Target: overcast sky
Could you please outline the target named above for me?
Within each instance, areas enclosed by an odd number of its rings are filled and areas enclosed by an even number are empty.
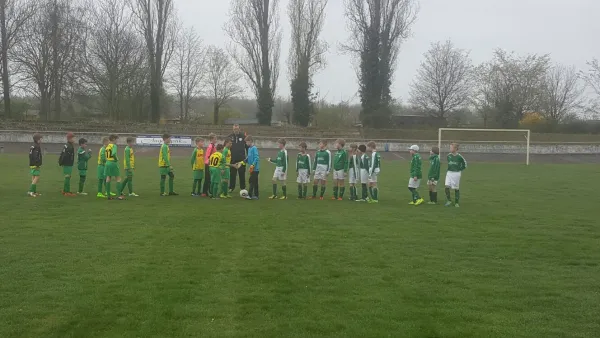
[[[407,101],[410,85],[423,56],[432,42],[451,39],[457,47],[471,51],[471,57],[476,64],[490,59],[493,50],[498,47],[522,54],[528,53],[551,54],[553,61],[585,69],[587,60],[600,57],[600,0],[420,0],[420,11],[411,36],[401,47],[392,92],[394,97]],[[315,84],[322,97],[329,101],[337,102],[341,99],[357,101],[357,91],[356,78],[349,57],[340,52],[339,44],[348,38],[344,17],[343,0],[329,0],[323,37],[331,47],[327,55],[327,66],[315,77]],[[205,43],[225,47],[228,39],[222,28],[227,23],[230,0],[174,0],[185,26],[194,26],[202,37]],[[288,98],[289,92],[286,63],[289,47],[288,43],[290,31],[287,15],[288,0],[280,0],[279,13],[283,31],[283,41],[281,55],[281,73],[276,94]]]

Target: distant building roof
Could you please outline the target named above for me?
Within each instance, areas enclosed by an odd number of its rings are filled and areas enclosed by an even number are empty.
[[[224,121],[224,124],[233,125],[233,124],[246,125],[254,125],[259,124],[258,119],[256,118],[243,119],[239,118],[229,118]]]

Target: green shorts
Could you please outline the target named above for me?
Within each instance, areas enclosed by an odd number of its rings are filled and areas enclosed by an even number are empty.
[[[87,170],[78,170],[79,174],[79,176],[87,176]]]
[[[33,176],[40,176],[40,169],[38,168],[30,168],[30,175]]]
[[[98,165],[97,168],[97,179],[100,180],[104,180],[105,178],[105,166],[103,165]]]
[[[71,175],[73,170],[73,167],[71,166],[63,166],[63,174],[66,175]]]
[[[166,176],[167,174],[168,176],[171,171],[169,167],[159,167],[159,172],[161,176],[165,175]]]
[[[210,167],[210,175],[211,183],[220,182],[221,180],[221,172],[219,168]]]
[[[194,170],[193,173],[193,179],[195,180],[199,180],[204,179],[204,170]]]
[[[105,177],[120,177],[120,170],[117,162],[107,162],[105,166]]]
[[[132,169],[125,169],[125,176],[130,178],[133,177],[134,173],[134,170]]]

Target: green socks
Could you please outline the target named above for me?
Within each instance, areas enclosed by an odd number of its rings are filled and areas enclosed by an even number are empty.
[[[284,197],[287,197],[287,187],[288,186],[284,185],[282,187],[282,192]]]
[[[372,198],[377,201],[378,199],[378,189],[379,188],[375,187],[373,188],[372,189]]]
[[[174,179],[173,177],[169,177],[169,193],[173,193],[174,191]]]
[[[106,187],[107,197],[110,198],[111,198],[111,182],[106,182]]]
[[[460,194],[459,190],[455,190],[455,203],[458,204],[460,199]]]
[[[367,184],[362,184],[361,187],[361,196],[364,201],[365,198],[366,200],[368,196],[367,193]]]
[[[202,180],[200,179],[194,179],[193,183],[192,194],[196,194],[199,195],[201,194],[202,184]]]
[[[334,198],[337,199],[338,197],[338,186],[334,186],[333,188]]]
[[[318,185],[313,185],[313,198],[315,198],[317,194],[318,189]]]
[[[277,184],[273,184],[272,186],[273,192],[273,196],[277,196]]]
[[[32,184],[30,185],[30,189],[29,191],[33,193],[36,193],[37,191],[37,186],[36,184]]]
[[[70,182],[71,178],[69,177],[65,177],[64,179],[63,192],[68,193],[70,193]]]
[[[98,182],[97,192],[101,194],[103,193],[104,181],[105,180],[99,179]]]
[[[211,186],[212,186],[211,190],[211,194],[213,198],[218,198],[219,196],[218,191],[219,193],[219,183],[217,182],[211,182]]]
[[[320,197],[324,197],[325,192],[326,190],[326,186],[321,186],[321,188]]]
[[[133,193],[133,178],[128,178],[127,180],[127,184],[129,191],[130,194]]]
[[[303,188],[301,184],[298,184],[298,198],[302,198],[303,196]]]
[[[166,177],[161,176],[160,185],[160,191],[161,195],[165,193],[165,185]]]
[[[196,194],[197,187],[198,181],[199,180],[194,179],[193,182],[192,194]]]
[[[78,192],[81,193],[83,192],[84,185],[86,180],[86,176],[80,176],[79,187]]]
[[[125,188],[129,181],[129,179],[127,176],[124,181],[120,182],[122,183],[117,185],[119,185],[118,191],[118,195],[122,195]]]
[[[222,182],[221,185],[222,194],[226,196],[228,195],[228,182]]]
[[[339,190],[340,188],[339,193],[339,197],[342,198],[343,198],[345,191],[345,187],[340,187]]]

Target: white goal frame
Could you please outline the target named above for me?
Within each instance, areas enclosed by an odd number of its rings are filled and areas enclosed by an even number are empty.
[[[488,132],[513,132],[526,133],[525,137],[526,139],[526,165],[530,165],[530,147],[531,131],[528,129],[481,129],[459,128],[438,128],[438,146],[441,150],[442,136],[443,131],[465,131]]]

